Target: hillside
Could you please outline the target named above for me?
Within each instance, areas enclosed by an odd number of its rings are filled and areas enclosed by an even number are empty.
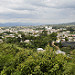
[[[68,23],[64,23],[54,24],[48,24],[36,23],[24,23],[14,22],[12,23],[0,23],[0,27],[4,27],[11,26],[32,26],[45,25],[75,25],[75,22]]]

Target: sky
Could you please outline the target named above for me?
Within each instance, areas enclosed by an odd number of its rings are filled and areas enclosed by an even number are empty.
[[[45,24],[51,24],[62,23],[75,22],[75,0],[0,0],[0,23],[18,22],[27,23],[34,23],[38,24],[36,23]]]

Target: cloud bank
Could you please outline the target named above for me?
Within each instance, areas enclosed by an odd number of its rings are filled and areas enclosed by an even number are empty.
[[[74,22],[75,20],[75,0],[0,0],[0,23],[13,22],[17,22],[32,23],[37,23],[46,24],[57,23],[70,22]]]

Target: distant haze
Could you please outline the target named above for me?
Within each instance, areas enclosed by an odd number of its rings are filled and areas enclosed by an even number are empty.
[[[17,22],[19,23],[15,22],[17,23],[14,22],[12,23],[0,23],[0,27],[4,27],[13,26],[32,26],[45,25],[75,25],[75,22],[68,23],[64,23],[54,24],[47,24],[35,23],[21,23]]]

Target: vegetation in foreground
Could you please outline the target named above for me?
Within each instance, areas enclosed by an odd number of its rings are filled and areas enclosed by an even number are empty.
[[[61,42],[59,45],[60,48],[67,53],[68,53],[68,50],[70,55],[55,54],[55,50],[57,50],[51,46],[51,43],[52,41],[57,39],[56,35],[57,37],[57,34],[55,33],[53,33],[49,35],[48,36],[46,31],[43,31],[45,32],[41,32],[43,33],[39,35],[41,36],[36,37],[32,36],[26,36],[22,33],[21,32],[22,36],[22,42],[20,42],[21,40],[21,38],[17,37],[19,38],[7,38],[3,39],[4,41],[4,43],[1,43],[0,46],[0,75],[75,75],[75,50],[72,50],[68,48],[62,48],[61,46]],[[46,51],[40,52],[39,53],[36,49],[36,48],[40,48],[40,47],[44,49]],[[32,40],[32,41],[29,42],[31,43],[26,43],[23,41],[27,39]]]
[[[0,75],[75,75],[75,70],[74,72],[75,68],[75,57],[74,53],[75,55],[75,51],[74,49],[71,53],[71,56],[69,57],[66,56],[68,55],[64,55],[60,54],[56,55],[55,53],[49,45],[48,44],[45,48],[46,51],[42,52],[38,52],[33,50],[34,49],[23,48],[19,47],[16,45],[12,44],[8,44],[4,43],[5,44],[0,44]]]

